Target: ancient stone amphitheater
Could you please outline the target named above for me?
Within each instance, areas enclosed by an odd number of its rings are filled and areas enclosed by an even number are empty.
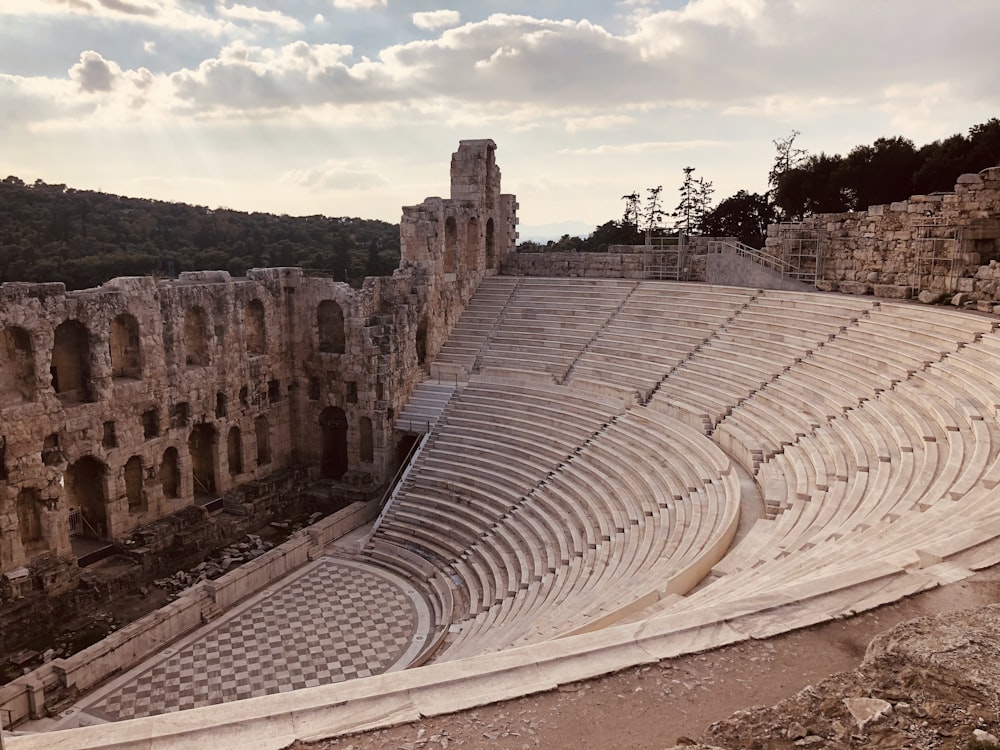
[[[354,542],[315,549],[310,557],[329,559],[399,584],[423,607],[404,659],[382,674],[199,708],[47,734],[8,738],[10,748],[280,748],[297,739],[319,738],[418,718],[531,693],[626,667],[747,639],[756,639],[858,612],[965,577],[1000,560],[1000,383],[1000,335],[996,316],[856,295],[807,293],[645,279],[506,276],[486,271],[422,367],[423,377],[392,421],[396,432],[416,436],[414,455],[373,526]]]

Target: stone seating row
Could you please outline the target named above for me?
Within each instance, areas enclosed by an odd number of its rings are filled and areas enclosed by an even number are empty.
[[[753,293],[745,291],[725,291],[706,298],[688,285],[656,286],[640,285],[600,334],[581,354],[572,370],[573,376],[626,384],[634,388],[644,397],[676,366],[705,341],[738,310],[753,299]]]
[[[463,367],[467,373],[471,372],[477,356],[500,319],[518,280],[507,277],[496,276],[484,278],[436,358],[437,365],[456,366]]]
[[[764,496],[783,511],[776,522],[763,521],[727,558],[716,572],[725,572],[758,566],[766,557],[783,556],[832,538],[852,537],[859,531],[963,497],[984,482],[1000,451],[999,429],[995,419],[984,420],[981,412],[990,410],[988,404],[963,395],[964,410],[952,404],[955,398],[946,378],[936,378],[940,364],[885,392],[844,417],[836,419],[806,435],[761,467],[758,475]],[[837,481],[830,482],[831,465]],[[841,471],[846,471],[844,483],[839,481]]]
[[[820,300],[800,299],[784,300],[765,292],[739,312],[674,371],[653,397],[705,416],[713,426],[723,420],[732,408],[800,361],[809,356],[867,313],[871,303],[845,302],[831,303]]]
[[[838,556],[845,539],[866,538],[894,560],[905,553],[899,529],[933,529],[923,519],[995,481],[998,395],[982,359],[1000,346],[991,324],[963,325],[959,315],[926,336],[906,321],[907,306],[831,297],[764,292],[699,344],[684,336],[707,321],[694,306],[677,302],[672,326],[662,323],[659,338],[699,350],[686,359],[699,365],[704,376],[681,389],[695,410],[710,402],[723,415],[712,438],[753,465],[776,517],[759,522],[716,568],[717,580],[689,597],[691,606],[766,590],[772,582],[795,580],[797,559],[816,566],[814,577],[858,563]],[[430,500],[424,513],[402,509],[399,518],[455,530],[451,540],[431,540],[455,558],[457,579],[468,578],[471,606],[441,658],[449,659],[593,628],[666,595],[660,583],[695,550],[710,546],[715,524],[704,517],[724,506],[729,476],[703,476],[679,459],[659,468],[644,449],[658,433],[644,428],[629,410],[580,443],[566,463],[521,494],[497,486],[497,471],[510,462],[513,486],[541,468],[532,447],[531,427],[509,417],[509,404],[479,401],[490,417],[521,431],[501,459],[482,430],[465,441],[442,434],[440,446],[459,457],[452,463],[429,458],[427,489],[446,494]],[[585,346],[571,373],[646,384],[644,366],[654,370],[671,361],[652,336],[658,317],[671,315],[642,282]],[[584,339],[572,317],[564,328],[557,320],[567,311],[555,302],[530,315],[520,314],[512,332],[530,332],[532,315],[564,340],[541,339],[550,350],[564,342],[570,351]],[[452,518],[446,491],[456,487],[464,494],[490,494],[472,517]],[[640,354],[615,372],[615,355],[625,342]],[[683,365],[665,379],[663,391],[680,384]],[[533,422],[547,425],[553,417],[538,403]],[[532,291],[540,301],[546,284],[537,283]],[[460,408],[453,413],[456,428],[464,418]]]
[[[449,659],[568,632],[653,594],[671,585],[671,575],[696,563],[715,538],[722,536],[735,519],[739,489],[726,457],[711,443],[691,429],[636,408],[610,426],[550,480],[537,489],[510,517],[513,524],[536,512],[553,517],[553,522],[578,531],[573,550],[537,581],[526,582],[513,596],[514,603],[497,602],[490,612],[480,612],[464,624],[462,635],[449,645],[444,657]],[[682,480],[676,475],[686,466],[689,475]]]
[[[440,567],[461,567],[467,574],[473,608],[486,607],[510,593],[512,583],[522,575],[533,575],[525,554],[513,564],[502,556],[477,557],[476,541],[528,492],[551,472],[621,408],[621,402],[563,389],[547,389],[537,384],[500,384],[477,380],[468,384],[430,439],[378,529],[377,538],[414,549]]]

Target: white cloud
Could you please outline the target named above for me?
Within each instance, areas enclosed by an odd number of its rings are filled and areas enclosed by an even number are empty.
[[[598,155],[621,154],[644,154],[658,152],[677,152],[693,150],[709,147],[717,147],[723,144],[719,140],[688,140],[686,141],[660,141],[601,145],[594,147],[588,147],[560,149],[557,153],[571,155]]]
[[[219,11],[220,15],[233,20],[249,22],[255,24],[269,25],[283,31],[292,33],[304,30],[304,25],[296,19],[277,11],[267,11],[254,7],[240,4],[236,4],[230,7],[220,6]]]
[[[145,41],[143,44],[143,48],[146,53],[151,54],[156,54],[156,41]]]
[[[110,92],[117,81],[121,77],[122,71],[116,63],[105,60],[99,53],[92,51],[86,51],[81,54],[80,62],[70,68],[69,72],[70,78],[77,82],[80,90],[87,93],[104,92]]]
[[[369,164],[353,161],[328,160],[315,167],[287,171],[279,180],[282,184],[318,190],[369,190],[387,185],[388,181],[374,170]]]
[[[383,7],[387,5],[387,0],[333,0],[333,6],[340,9],[357,10],[369,9],[377,7]]]
[[[571,133],[594,130],[603,130],[625,126],[634,122],[634,117],[627,115],[605,115],[598,114],[590,116],[566,118],[565,122],[566,130]]]
[[[426,30],[433,30],[444,28],[457,26],[461,20],[461,16],[458,10],[441,10],[418,12],[412,14],[412,22],[418,28]]]

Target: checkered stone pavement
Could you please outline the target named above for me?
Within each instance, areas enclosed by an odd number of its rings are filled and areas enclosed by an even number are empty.
[[[394,665],[409,647],[417,630],[417,613],[411,595],[397,584],[356,564],[323,557],[303,573],[275,584],[273,592],[257,598],[251,605],[219,620],[210,629],[166,658],[103,696],[83,711],[92,717],[113,721],[148,716],[348,680],[384,672]]]

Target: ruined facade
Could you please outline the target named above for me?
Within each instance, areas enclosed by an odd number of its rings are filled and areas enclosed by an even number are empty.
[[[0,285],[0,564],[9,597],[41,589],[53,594],[74,582],[70,572],[88,548],[117,539],[139,527],[193,504],[203,504],[241,485],[293,465],[316,466],[324,477],[351,485],[377,488],[386,482],[398,462],[393,422],[484,275],[494,273],[516,242],[515,198],[501,193],[492,140],[462,141],[451,162],[451,199],[430,198],[418,206],[405,208],[401,226],[404,257],[393,277],[367,278],[359,291],[326,278],[307,277],[297,268],[254,269],[241,279],[220,271],[184,273],[176,280],[119,277],[96,289],[68,293],[62,283]]]
[[[983,270],[1000,259],[1000,167],[996,167],[960,176],[953,192],[913,196],[907,200],[871,207],[863,211],[814,215],[798,223],[773,225],[769,229],[765,250],[808,272],[815,271],[819,289],[906,299],[923,291],[942,293],[970,293],[972,301],[1000,302],[996,274]]]

